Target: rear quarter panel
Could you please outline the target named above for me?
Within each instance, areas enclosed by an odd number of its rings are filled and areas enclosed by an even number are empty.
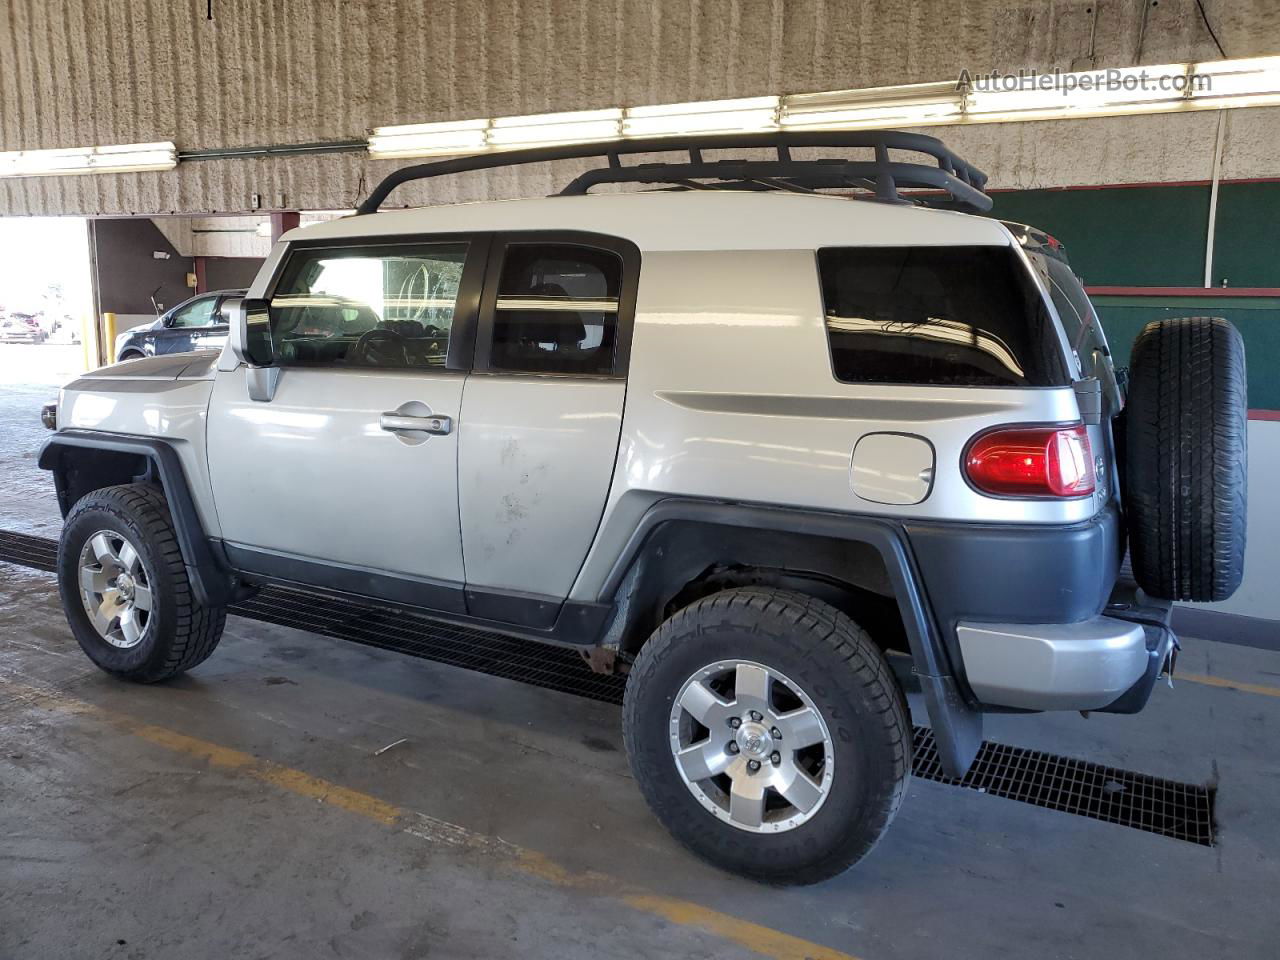
[[[620,449],[601,532],[574,589],[573,598],[592,600],[645,508],[666,496],[683,496],[905,518],[1018,523],[1071,523],[1091,518],[1102,504],[1098,498],[1063,501],[1001,499],[980,494],[965,482],[960,462],[973,435],[999,424],[1070,422],[1080,417],[1072,388],[981,388],[839,383],[832,374],[814,250],[753,251],[647,253],[638,301]],[[914,505],[877,504],[854,495],[850,475],[852,453],[860,436],[881,430],[924,436],[936,451],[934,483],[928,498]]]

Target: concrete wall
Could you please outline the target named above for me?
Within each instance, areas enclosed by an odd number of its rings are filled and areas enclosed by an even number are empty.
[[[161,312],[185,300],[195,293],[186,284],[187,273],[193,269],[191,260],[181,255],[149,219],[110,219],[94,221],[91,225],[99,311],[156,317],[151,300],[154,295]],[[169,253],[170,259],[154,259],[155,251]]]
[[[0,0],[0,150],[166,140],[193,149],[362,138],[373,125],[951,79],[962,69],[1073,69],[1218,58],[1194,0],[917,0],[649,0],[401,0],[348,4],[316,0],[215,0],[213,22],[197,0]],[[359,153],[295,158],[186,162],[172,173],[0,180],[0,213],[147,213],[247,211],[256,192],[265,208],[350,208],[394,163],[373,163]],[[1203,115],[989,126],[945,133],[992,171],[997,187],[1207,178],[1214,118]],[[1280,5],[1271,0],[1205,0],[1204,7],[1228,57],[1280,52]],[[1272,176],[1279,110],[1240,111],[1233,117],[1227,176]],[[405,202],[547,191],[553,183],[543,170],[474,179],[430,193],[404,191]]]

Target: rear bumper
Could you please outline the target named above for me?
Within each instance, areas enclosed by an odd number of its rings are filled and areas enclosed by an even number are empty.
[[[1141,625],[1102,616],[1074,624],[958,624],[957,635],[969,684],[978,700],[988,704],[1036,710],[1090,710],[1102,708],[1116,700],[1144,674],[1148,659],[1144,629]]]
[[[1036,710],[1095,710],[1130,714],[1143,708],[1159,675],[1172,670],[1178,644],[1168,625],[1170,604],[1150,601],[1128,583],[1119,583],[1105,614],[1069,624],[1004,624],[960,622],[955,629],[969,685],[978,699],[987,705]]]

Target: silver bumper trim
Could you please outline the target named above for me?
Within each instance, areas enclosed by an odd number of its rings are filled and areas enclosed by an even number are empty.
[[[1142,676],[1149,658],[1145,632],[1140,624],[1103,616],[1073,624],[1006,624],[960,623],[956,630],[968,681],[978,699],[988,704],[1042,710],[1096,710],[1113,702]]]

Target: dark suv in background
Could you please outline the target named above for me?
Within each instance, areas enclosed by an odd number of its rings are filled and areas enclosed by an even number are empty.
[[[229,328],[221,314],[222,303],[228,298],[245,296],[246,290],[229,289],[208,292],[188,300],[171,309],[152,323],[139,326],[125,331],[116,338],[114,356],[117,361],[136,359],[141,357],[203,349],[221,349],[227,338]]]

